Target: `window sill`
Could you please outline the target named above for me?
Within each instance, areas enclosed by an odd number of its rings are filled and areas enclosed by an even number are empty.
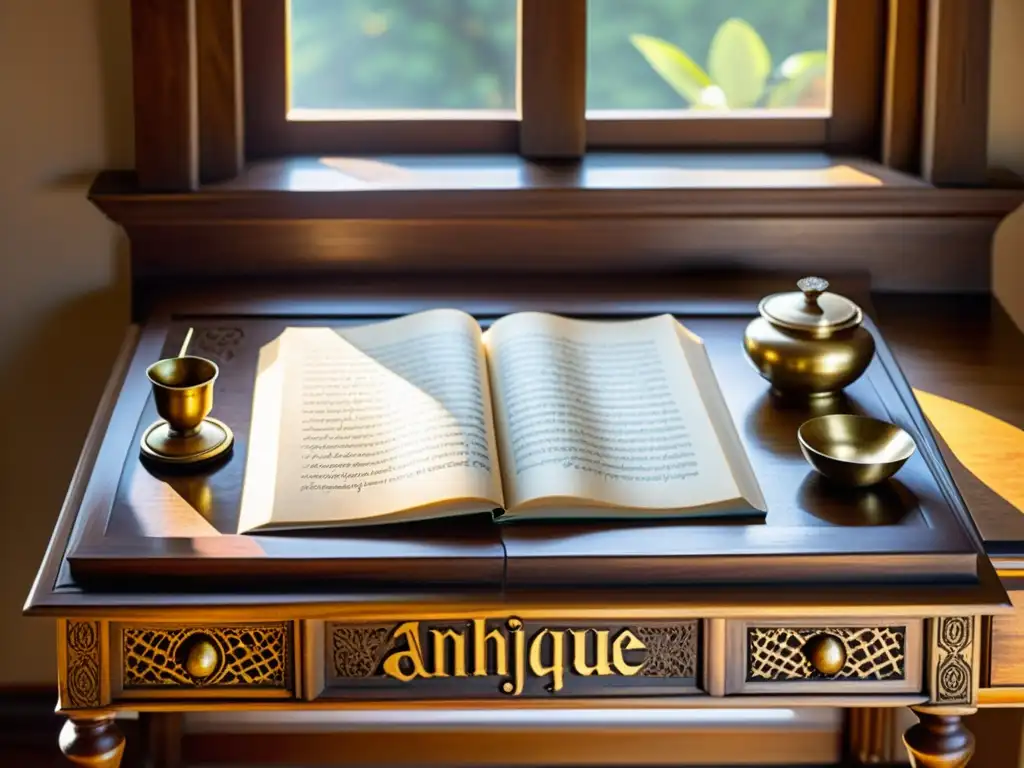
[[[126,225],[140,221],[204,221],[258,219],[321,219],[550,218],[613,216],[854,216],[1006,215],[1024,200],[1021,189],[939,189],[913,177],[869,161],[831,157],[815,153],[746,154],[627,154],[599,153],[572,164],[535,163],[514,155],[474,156],[402,156],[375,158],[294,158],[255,162],[232,181],[208,185],[192,193],[148,193],[138,190],[132,172],[101,173],[89,197],[116,222]]]
[[[456,156],[364,158],[296,158],[252,163],[240,177],[189,193],[149,193],[138,190],[133,173],[102,173],[89,194],[93,202],[129,233],[135,274],[142,280],[179,276],[304,275],[355,271],[411,274],[655,272],[727,267],[808,271],[866,271],[877,288],[893,290],[989,290],[991,238],[1000,221],[1024,201],[1023,189],[940,189],[877,164],[810,153],[746,154],[608,154],[592,154],[578,164],[537,164],[515,156]]]

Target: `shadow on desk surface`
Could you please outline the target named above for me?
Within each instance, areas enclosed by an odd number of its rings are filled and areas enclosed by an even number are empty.
[[[498,588],[533,584],[578,585],[788,582],[842,583],[854,577],[861,582],[976,581],[978,552],[967,531],[966,514],[905,382],[879,338],[880,352],[865,375],[839,400],[814,409],[774,401],[743,356],[740,340],[751,313],[683,315],[685,325],[705,340],[718,379],[767,500],[768,517],[758,521],[570,524],[540,523],[497,525],[484,518],[328,533],[247,536],[234,535],[243,485],[254,376],[259,349],[290,324],[339,323],[338,319],[183,318],[168,327],[145,327],[114,411],[69,547],[70,573],[65,569],[58,584],[86,583],[91,579],[186,578],[242,587],[262,578],[282,583],[294,578],[373,584],[456,584]],[[156,476],[137,461],[139,437],[156,416],[142,371],[151,360],[176,352],[188,327],[195,327],[193,352],[213,358],[222,367],[216,390],[217,416],[231,425],[237,437],[233,457],[203,476]],[[860,492],[838,492],[811,474],[796,445],[796,427],[809,416],[831,411],[863,413],[899,423],[914,435],[921,449],[888,485]]]

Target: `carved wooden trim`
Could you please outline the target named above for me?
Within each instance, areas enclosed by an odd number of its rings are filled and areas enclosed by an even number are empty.
[[[378,674],[381,661],[392,646],[391,631],[392,627],[388,625],[378,626],[355,626],[333,625],[330,630],[330,652],[334,675],[339,678],[368,678]]]
[[[976,705],[980,670],[979,666],[980,648],[980,617],[939,617],[931,621],[930,639],[931,651],[929,670],[929,691],[931,703],[937,705]]]
[[[65,651],[64,688],[67,698],[61,703],[66,708],[94,708],[102,705],[102,677],[103,673],[101,653],[102,636],[100,623],[95,621],[85,621],[69,620],[64,624],[64,647]]]
[[[640,673],[642,677],[661,678],[689,678],[696,677],[698,670],[698,624],[695,620],[662,625],[635,625],[630,628],[647,647],[647,657]]]

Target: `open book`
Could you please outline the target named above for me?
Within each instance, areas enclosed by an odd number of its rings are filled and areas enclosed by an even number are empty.
[[[532,311],[505,316],[483,333],[473,316],[444,308],[355,328],[291,327],[260,350],[239,531],[380,524],[497,510],[501,520],[552,518],[659,518],[764,512],[765,503],[719,389],[702,342],[669,315],[629,321],[580,321]]]

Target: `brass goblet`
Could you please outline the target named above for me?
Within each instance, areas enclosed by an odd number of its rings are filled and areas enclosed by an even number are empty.
[[[147,376],[152,384],[154,399],[158,414],[168,422],[171,437],[185,438],[196,434],[211,411],[213,404],[213,385],[219,373],[218,365],[202,357],[187,356],[161,360],[151,365],[147,370]]]
[[[213,389],[219,370],[216,364],[204,358],[192,356],[179,356],[158,361],[147,368],[147,376],[151,382],[156,411],[163,418],[148,429],[143,437],[141,446],[143,454],[148,458],[165,463],[184,464],[206,461],[221,455],[231,447],[234,435],[225,424],[209,417],[213,404]]]

